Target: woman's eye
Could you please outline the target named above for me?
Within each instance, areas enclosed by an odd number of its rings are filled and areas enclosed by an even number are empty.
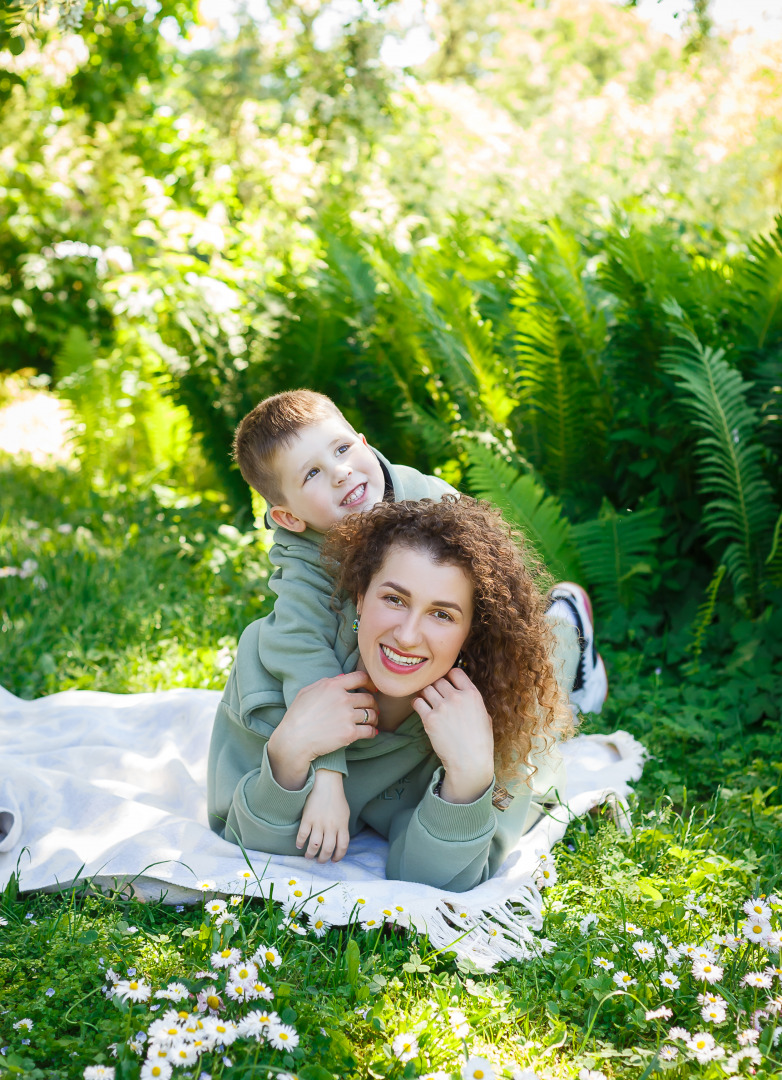
[[[389,594],[382,599],[386,602],[394,606],[399,606],[402,602],[400,597],[394,594]]]
[[[436,618],[442,621],[453,621],[452,616],[448,613],[442,610],[439,610],[434,613]]]

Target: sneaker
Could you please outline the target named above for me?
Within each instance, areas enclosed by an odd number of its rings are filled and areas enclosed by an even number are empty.
[[[580,656],[573,688],[570,693],[570,700],[583,713],[600,713],[608,693],[608,683],[605,665],[595,646],[592,607],[588,594],[580,585],[569,582],[560,582],[549,592],[549,605],[547,613],[563,619],[573,624],[578,632]]]

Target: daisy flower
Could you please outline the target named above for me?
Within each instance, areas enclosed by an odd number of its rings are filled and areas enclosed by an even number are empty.
[[[769,951],[778,952],[782,949],[782,932],[776,930],[772,930],[767,934],[766,941],[766,947]]]
[[[608,971],[612,970],[615,966],[613,962],[604,957],[595,957],[593,960],[593,965],[598,968]]]
[[[589,1069],[585,1067],[579,1070],[579,1080],[606,1080],[606,1076],[602,1071]]]
[[[677,949],[675,948],[668,951],[665,958],[665,962],[672,968],[680,965],[682,961],[682,958]]]
[[[368,914],[366,918],[361,921],[360,925],[362,930],[366,932],[380,929],[384,924],[384,918],[369,914]]]
[[[247,1000],[251,1000],[262,999],[268,1001],[273,1000],[274,994],[271,988],[260,980],[255,982],[246,988],[246,996]]]
[[[643,929],[630,922],[626,922],[624,928],[625,932],[633,935],[641,937],[643,936]]]
[[[226,902],[224,900],[215,898],[205,904],[205,911],[209,914],[214,917],[218,916],[226,910],[227,906]]]
[[[204,1035],[215,1043],[222,1046],[227,1046],[233,1043],[238,1035],[238,1029],[237,1024],[229,1020],[224,1020],[217,1017],[211,1016],[204,1019],[203,1027]]]
[[[188,998],[190,994],[187,988],[183,983],[175,982],[170,984],[166,987],[155,992],[154,997],[157,999],[171,1000],[176,1002]]]
[[[209,880],[204,880],[197,883],[195,887],[198,891],[207,892],[213,891],[217,888],[214,882]]]
[[[404,1032],[397,1035],[393,1040],[391,1049],[395,1057],[402,1062],[406,1062],[416,1057],[419,1053],[419,1049],[417,1041],[414,1035]]]
[[[689,958],[692,960],[702,960],[708,962],[714,962],[716,958],[713,950],[705,946],[699,946],[689,953]]]
[[[217,972],[209,970],[204,970],[196,972],[194,976],[195,979],[202,979],[215,980],[219,977]]]
[[[747,972],[742,979],[742,984],[747,986],[756,988],[769,989],[772,984],[772,980],[770,976],[764,972],[763,973],[755,972]]]
[[[760,1032],[752,1028],[749,1029],[745,1029],[738,1032],[737,1039],[740,1045],[744,1046],[753,1044],[758,1042]]]
[[[662,1006],[655,1010],[646,1011],[645,1016],[646,1021],[649,1021],[657,1019],[670,1019],[673,1014],[671,1009],[665,1006]]]
[[[114,984],[113,993],[123,1001],[145,1002],[151,997],[151,987],[147,984],[140,980],[132,979],[130,980],[121,980]]]
[[[239,922],[237,918],[232,912],[224,911],[214,919],[214,923],[215,927],[220,928],[229,925],[236,929],[239,927]]]
[[[272,946],[261,945],[252,956],[252,960],[259,964],[266,965],[277,968],[282,964],[282,958],[278,951]]]
[[[699,1063],[703,1064],[707,1062],[724,1056],[724,1050],[716,1044],[713,1036],[709,1033],[701,1032],[696,1032],[687,1042],[687,1047]]]
[[[582,935],[586,935],[590,931],[591,927],[597,924],[599,920],[599,916],[593,913],[589,913],[579,922],[579,930]]]
[[[669,1029],[668,1036],[669,1039],[679,1039],[687,1041],[691,1038],[690,1031],[679,1026],[674,1026]]]
[[[494,1080],[495,1074],[492,1064],[487,1059],[476,1056],[471,1056],[462,1067],[461,1072],[462,1080]],[[407,1060],[405,1057],[400,1060]]]
[[[248,999],[247,986],[243,983],[239,981],[232,981],[228,980],[225,989],[225,994],[227,998],[233,1001],[244,1001]]]
[[[83,1072],[84,1080],[114,1080],[115,1074],[115,1067],[100,1065],[86,1066]]]
[[[633,943],[633,949],[641,960],[646,961],[654,959],[656,952],[655,948],[650,942],[643,940]]]
[[[748,941],[765,944],[768,936],[771,932],[771,927],[769,922],[765,920],[755,918],[751,918],[742,923],[739,928],[743,937]]]
[[[272,1047],[279,1050],[293,1049],[299,1044],[299,1036],[296,1030],[293,1026],[284,1024],[270,1026],[267,1036],[269,1042]]]
[[[242,868],[236,875],[236,879],[244,882],[248,882],[254,879],[255,875],[253,871],[247,868]]]
[[[752,898],[744,903],[743,910],[749,917],[752,920],[756,919],[769,922],[772,914],[770,906],[763,899],[757,898]]]
[[[140,1080],[169,1080],[173,1070],[171,1063],[167,1061],[146,1060],[141,1068]]]
[[[234,894],[230,896],[228,903],[231,906],[238,906],[242,904],[243,900],[242,896]]]
[[[614,973],[613,980],[616,985],[621,988],[628,986],[637,984],[637,980],[624,971],[621,970]]]
[[[244,1019],[247,1020],[251,1018],[254,1026],[263,1028],[264,1032],[271,1028],[276,1028],[281,1026],[281,1021],[279,1016],[275,1011],[261,1010],[254,1010],[246,1015]]]
[[[718,1005],[725,1006],[725,1002],[723,998],[718,995],[711,993],[703,993],[698,995],[697,999],[699,1004],[702,1006],[713,1005]]]
[[[693,978],[712,984],[720,981],[723,976],[723,968],[715,964],[700,960],[694,960],[692,966],[692,972]]]
[[[181,1041],[183,1033],[181,1027],[174,1025],[169,1025],[157,1020],[150,1028],[148,1033],[150,1044],[148,1056],[152,1056],[153,1051],[163,1059],[168,1059],[168,1053],[157,1054],[158,1051],[168,1051]],[[157,1023],[161,1026],[156,1027]]]
[[[659,1052],[659,1059],[662,1061],[672,1061],[676,1059],[679,1053],[678,1048],[671,1046],[663,1046]]]
[[[256,1010],[254,1010],[244,1016],[239,1022],[237,1027],[238,1035],[244,1038],[253,1038],[258,1041],[265,1036],[270,1024],[269,1018],[270,1014]]]
[[[557,883],[558,879],[558,874],[554,865],[552,864],[542,866],[538,869],[537,874],[538,883],[540,887],[550,887]]]
[[[671,971],[665,971],[658,977],[661,984],[671,989],[678,989],[681,985],[678,977]]]
[[[701,1010],[701,1016],[705,1021],[720,1025],[725,1022],[726,1016],[726,1010],[724,1005],[716,1004],[711,1005],[704,1005]]]
[[[227,948],[221,951],[213,953],[210,958],[212,965],[217,968],[229,968],[238,963],[241,959],[241,954],[240,950],[233,948]]]
[[[230,970],[229,977],[230,981],[245,983],[252,983],[256,981],[259,973],[256,965],[252,962],[244,962],[233,966]]]
[[[216,986],[212,985],[200,991],[197,997],[197,1006],[200,1012],[207,1010],[212,1014],[218,1013],[223,1007],[223,1003]]]
[[[782,966],[775,966],[769,965],[764,969],[766,974],[773,979],[775,976],[782,983]]]
[[[453,1008],[448,1010],[449,1025],[455,1037],[461,1039],[466,1039],[470,1029],[469,1021],[465,1015],[460,1009]]]
[[[170,1055],[171,1064],[181,1067],[196,1064],[198,1053],[194,1046],[182,1042],[171,1048]]]
[[[317,918],[310,921],[309,930],[316,935],[316,937],[321,938],[325,936],[331,924],[330,924],[321,918]]]

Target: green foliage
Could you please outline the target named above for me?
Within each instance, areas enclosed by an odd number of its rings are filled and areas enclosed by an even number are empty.
[[[521,473],[495,450],[470,440],[465,450],[469,465],[466,479],[471,491],[479,497],[490,501],[500,510],[506,520],[518,528],[545,564],[549,572],[558,580],[578,580],[583,577],[571,526],[558,499],[548,495],[531,473]]]
[[[615,605],[628,607],[649,593],[656,583],[655,579],[659,572],[658,544],[662,534],[662,512],[656,508],[649,508],[632,513],[620,514],[605,500],[596,519],[579,523],[573,527],[572,535],[584,569],[584,576],[595,592],[598,603],[606,610]]]
[[[697,615],[692,628],[692,641],[689,649],[692,659],[690,667],[693,671],[697,672],[700,657],[703,651],[705,635],[714,617],[715,608],[719,589],[726,572],[726,567],[723,562],[718,567],[712,579],[707,588],[705,599],[698,609]]]
[[[747,403],[745,386],[740,374],[725,361],[723,351],[704,348],[696,336],[685,328],[680,331],[681,344],[669,347],[667,369],[677,381],[684,404],[701,433],[697,445],[701,491],[711,499],[704,505],[703,522],[710,540],[721,547],[721,555],[739,598],[747,601],[751,610],[756,610],[761,582],[761,561],[768,550],[774,515],[772,490],[763,474],[761,448],[756,437],[758,423],[757,416]]]

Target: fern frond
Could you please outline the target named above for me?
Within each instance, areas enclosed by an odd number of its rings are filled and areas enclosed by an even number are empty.
[[[520,406],[516,421],[516,441],[533,460],[539,472],[559,494],[573,489],[590,472],[590,456],[584,451],[588,446],[593,460],[601,458],[609,396],[604,392],[601,352],[606,336],[606,318],[575,238],[554,225],[540,249],[528,261],[526,271],[519,279],[512,305],[512,318],[516,333],[516,372]]]
[[[758,417],[746,402],[747,386],[739,373],[723,359],[723,351],[705,348],[691,331],[679,327],[681,344],[666,350],[666,368],[675,379],[684,405],[700,435],[696,448],[701,494],[709,499],[704,508],[703,523],[711,541],[725,546],[721,556],[738,596],[747,599],[752,607],[756,604],[760,580],[760,552],[767,539],[773,519],[772,491],[762,473],[762,450],[756,438]]]
[[[782,513],[780,513],[775,525],[770,553],[764,564],[767,579],[774,587],[782,587]]]
[[[706,633],[712,622],[718,593],[722,581],[726,573],[726,565],[721,562],[707,587],[705,599],[698,609],[696,617],[692,627],[692,639],[688,649],[691,655],[691,659],[687,666],[689,674],[696,674],[699,669],[699,661],[703,648],[703,641]]]
[[[531,473],[522,473],[496,451],[473,440],[468,440],[464,446],[469,465],[467,475],[468,484],[472,493],[493,503],[508,521],[521,531],[546,565],[551,574],[559,580],[578,580],[583,577],[576,549],[571,536],[571,526],[558,499],[547,494]]]
[[[651,589],[658,566],[657,546],[662,534],[662,511],[658,508],[642,510],[625,514],[618,513],[605,499],[597,518],[573,526],[572,533],[579,555],[585,579],[594,591],[598,604],[607,609],[618,604],[628,608],[638,595],[646,594]]]
[[[782,338],[782,214],[776,218],[776,228],[767,236],[756,237],[750,242],[747,257],[736,265],[733,291],[738,300],[735,306],[738,310],[741,321],[747,331],[749,345],[761,350]]]

